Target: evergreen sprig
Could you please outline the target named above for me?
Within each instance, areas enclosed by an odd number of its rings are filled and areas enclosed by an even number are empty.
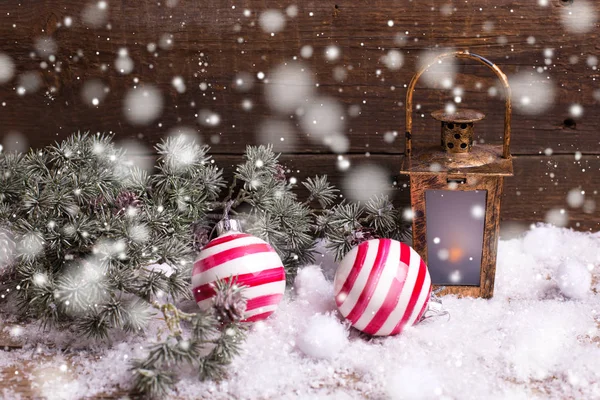
[[[169,332],[165,341],[151,345],[146,360],[139,360],[133,365],[135,389],[158,396],[164,395],[177,379],[172,367],[182,364],[194,364],[202,379],[218,379],[224,376],[227,365],[239,350],[245,333],[239,322],[245,309],[240,290],[230,284],[218,285],[214,311],[186,314],[174,305],[191,295],[189,288],[192,265],[198,250],[209,240],[220,215],[229,214],[241,220],[246,231],[268,241],[283,260],[287,277],[291,282],[299,265],[312,262],[316,240],[323,237],[339,259],[358,242],[376,236],[406,239],[406,223],[387,197],[375,198],[363,205],[344,202],[334,205],[340,193],[324,176],[310,178],[300,184],[309,193],[305,202],[298,200],[296,181],[288,178],[272,146],[248,146],[242,163],[237,166],[232,183],[227,184],[221,171],[210,158],[208,146],[199,145],[183,136],[169,137],[156,145],[157,161],[153,172],[134,167],[122,149],[114,145],[110,135],[78,133],[59,143],[22,154],[0,152],[0,290],[17,305],[21,317],[37,319],[44,328],[76,326],[90,338],[108,339],[115,331],[140,332],[156,312],[162,313]],[[186,338],[181,324],[190,326]],[[166,264],[168,268],[154,268],[154,264]]]
[[[237,286],[235,280],[228,281],[222,280],[215,284],[216,296],[225,300],[219,305],[215,304],[212,309],[192,314],[183,312],[171,304],[161,304],[154,302],[153,307],[161,312],[168,328],[168,333],[165,339],[149,346],[146,358],[133,361],[132,366],[134,377],[134,390],[153,397],[164,398],[172,388],[177,379],[174,371],[187,365],[197,368],[200,379],[220,380],[226,375],[226,365],[238,354],[245,336],[245,329],[239,324],[243,313],[226,313],[233,319],[223,320],[224,311],[221,307],[228,308],[242,307],[245,311],[246,300],[241,296],[243,288]],[[186,323],[191,326],[185,333],[182,325]]]
[[[343,202],[323,212],[316,220],[317,230],[326,240],[326,245],[335,255],[336,260],[341,260],[348,251],[361,242],[373,238],[389,238],[401,241],[410,241],[410,221],[403,217],[403,213],[393,205],[387,196],[378,196],[371,199],[364,204]]]

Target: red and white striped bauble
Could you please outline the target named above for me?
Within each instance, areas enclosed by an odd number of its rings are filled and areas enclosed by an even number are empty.
[[[247,306],[243,321],[247,322],[265,319],[275,311],[284,294],[286,284],[285,271],[281,259],[272,247],[264,241],[254,236],[236,231],[229,231],[212,240],[203,248],[194,264],[192,279],[193,294],[198,305],[203,309],[209,309],[212,305],[212,297],[216,294],[214,289],[216,281],[226,279],[237,278],[237,285],[246,286],[242,293],[247,300]]]
[[[416,251],[406,244],[390,239],[373,239],[360,244],[349,252],[343,259],[336,272],[334,283],[335,297],[337,306],[342,315],[357,329],[368,334],[379,336],[400,334],[404,328],[418,322],[427,308],[431,292],[431,278],[426,265]]]

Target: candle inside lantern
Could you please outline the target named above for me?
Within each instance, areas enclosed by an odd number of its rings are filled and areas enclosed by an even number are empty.
[[[450,285],[479,286],[482,256],[486,203],[486,191],[482,190],[473,191],[427,190],[425,194],[426,206],[427,262],[433,284],[442,285]]]

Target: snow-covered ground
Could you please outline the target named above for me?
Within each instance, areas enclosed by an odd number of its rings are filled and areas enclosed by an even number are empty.
[[[442,301],[452,317],[432,319],[407,330],[400,336],[372,339],[359,334],[340,321],[332,295],[332,263],[327,259],[321,267],[309,266],[300,271],[295,287],[272,318],[252,326],[242,354],[231,365],[229,379],[219,383],[198,381],[193,371],[184,372],[173,396],[177,398],[238,399],[583,399],[600,398],[600,295],[600,236],[540,225],[517,240],[500,241],[494,299],[488,300],[445,296]],[[98,344],[96,349],[77,350],[71,355],[56,355],[54,348],[83,348],[83,343],[70,332],[48,335],[38,331],[37,326],[18,326],[10,322],[5,329],[27,344],[24,349],[0,354],[0,368],[30,362],[21,373],[34,384],[33,392],[52,399],[78,398],[129,386],[128,360],[142,354],[143,338],[124,338],[108,347]],[[149,336],[157,334],[162,323],[157,322],[150,327]],[[2,398],[11,398],[15,392],[4,390]]]

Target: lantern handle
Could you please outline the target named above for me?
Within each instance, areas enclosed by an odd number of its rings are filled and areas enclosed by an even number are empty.
[[[497,65],[483,57],[465,50],[466,51],[459,51],[444,53],[437,56],[414,75],[411,80],[407,90],[406,101],[406,119],[405,142],[405,154],[410,157],[412,150],[412,104],[413,94],[417,82],[423,73],[433,65],[443,59],[449,57],[466,58],[478,61],[485,65],[493,71],[502,83],[505,94],[505,111],[504,126],[503,149],[502,157],[506,159],[511,158],[510,149],[511,123],[511,113],[512,109],[511,102],[511,92],[507,77]]]

